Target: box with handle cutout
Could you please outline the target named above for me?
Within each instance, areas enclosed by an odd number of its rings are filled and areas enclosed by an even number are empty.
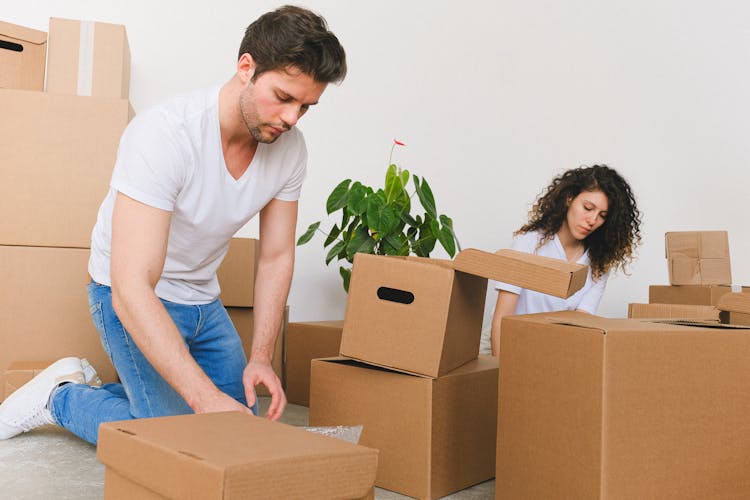
[[[413,374],[436,378],[478,357],[488,278],[561,297],[568,297],[584,286],[587,275],[587,266],[506,249],[493,253],[468,248],[459,253],[453,261],[413,257],[391,257],[361,254],[355,256],[340,351],[343,356]]]

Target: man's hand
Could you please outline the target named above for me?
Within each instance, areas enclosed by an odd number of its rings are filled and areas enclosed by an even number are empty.
[[[243,376],[243,382],[245,389],[248,407],[252,407],[256,403],[255,386],[262,384],[267,388],[272,398],[271,403],[265,416],[271,420],[277,421],[282,415],[287,404],[287,400],[279,379],[269,364],[254,361],[250,361],[244,371]]]

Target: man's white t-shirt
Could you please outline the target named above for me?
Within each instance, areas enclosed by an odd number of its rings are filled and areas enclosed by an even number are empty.
[[[591,268],[589,268],[586,282],[582,289],[566,299],[557,297],[499,282],[495,282],[495,289],[508,291],[520,295],[514,314],[525,314],[566,310],[582,310],[595,315],[606,286],[608,274],[598,279],[594,280],[592,276]],[[564,249],[557,235],[544,243],[541,247],[537,248],[542,235],[538,232],[534,231],[520,234],[514,237],[511,249],[561,260],[567,260]],[[576,262],[580,264],[589,265],[590,261],[587,250]]]
[[[121,139],[109,191],[99,210],[96,224],[92,233],[92,246],[88,269],[93,281],[111,286],[110,271],[111,226],[114,203],[118,192],[150,206],[172,212],[166,259],[161,278],[156,287],[156,294],[162,299],[185,304],[199,304],[212,302],[220,293],[216,272],[227,251],[231,237],[273,199],[297,201],[306,172],[307,152],[302,133],[296,128],[287,131],[271,144],[260,144],[248,168],[238,180],[231,176],[224,161],[220,134],[218,97],[220,86],[176,97],[141,113],[132,120]]]

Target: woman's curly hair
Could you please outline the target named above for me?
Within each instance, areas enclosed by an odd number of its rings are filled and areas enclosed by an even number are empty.
[[[611,270],[619,268],[626,272],[625,266],[633,260],[635,247],[641,242],[640,226],[641,222],[641,214],[636,205],[635,197],[628,183],[613,169],[605,165],[592,165],[569,170],[554,179],[544,192],[540,195],[529,213],[529,221],[514,234],[537,231],[542,234],[540,246],[555,236],[566,219],[569,201],[584,191],[601,190],[608,198],[608,208],[605,223],[583,240],[584,246],[588,250],[593,277],[599,278]]]

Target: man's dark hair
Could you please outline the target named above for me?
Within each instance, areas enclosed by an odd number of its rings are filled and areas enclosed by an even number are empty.
[[[337,38],[329,29],[324,18],[309,10],[294,6],[287,5],[262,15],[247,28],[239,50],[238,60],[244,53],[250,53],[256,65],[253,80],[266,71],[289,69],[294,67],[309,75],[316,81],[323,83],[339,82],[343,80],[347,70],[344,50]]]

